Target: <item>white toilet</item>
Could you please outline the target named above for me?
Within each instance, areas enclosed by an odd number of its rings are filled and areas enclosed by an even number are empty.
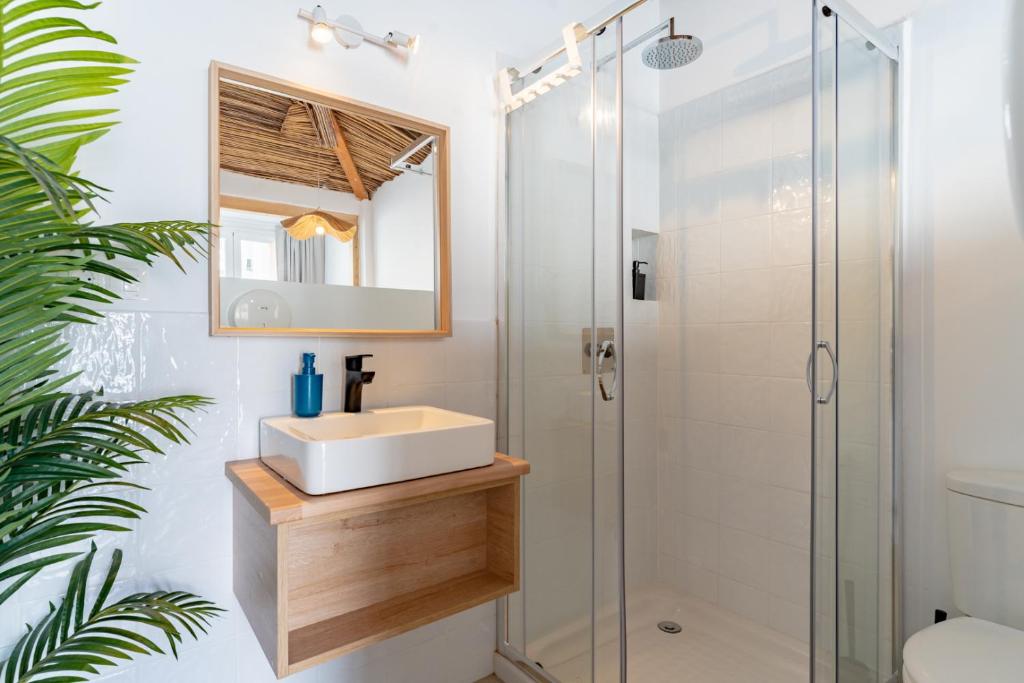
[[[912,636],[904,646],[903,683],[999,683],[1024,681],[1024,471],[958,470],[947,474],[948,520],[954,606],[968,616],[955,618],[926,628]]]

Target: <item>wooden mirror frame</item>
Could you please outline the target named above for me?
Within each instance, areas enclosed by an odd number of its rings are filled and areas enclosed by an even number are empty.
[[[209,249],[209,301],[210,335],[215,336],[352,337],[451,337],[450,165],[449,127],[403,114],[245,69],[213,61],[210,66],[209,195],[210,244]],[[219,115],[220,85],[223,79],[291,96],[338,110],[379,119],[398,126],[437,137],[435,165],[436,191],[435,313],[435,329],[411,330],[337,329],[333,328],[247,328],[223,326],[220,317],[219,236],[220,202],[220,144]]]

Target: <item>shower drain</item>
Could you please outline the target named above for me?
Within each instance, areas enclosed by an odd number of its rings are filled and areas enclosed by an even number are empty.
[[[672,634],[677,634],[681,632],[681,627],[678,623],[671,621],[663,621],[658,623],[658,629],[665,633]]]

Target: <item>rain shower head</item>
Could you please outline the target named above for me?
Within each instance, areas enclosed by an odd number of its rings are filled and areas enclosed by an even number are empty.
[[[643,49],[642,56],[642,61],[648,67],[661,70],[674,69],[691,63],[700,57],[703,51],[703,45],[701,40],[691,35],[676,35],[674,28],[674,17],[669,22],[669,36],[663,37]]]

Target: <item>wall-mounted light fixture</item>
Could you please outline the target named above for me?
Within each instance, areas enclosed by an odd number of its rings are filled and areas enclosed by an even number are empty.
[[[389,31],[382,36],[378,36],[365,32],[360,24],[355,18],[348,15],[342,15],[332,20],[328,19],[325,11],[321,5],[316,5],[312,11],[300,10],[297,16],[311,23],[311,36],[314,41],[323,44],[336,40],[347,49],[358,48],[364,41],[383,47],[391,49],[403,48],[414,54],[418,48],[419,35],[409,35],[399,31]]]

